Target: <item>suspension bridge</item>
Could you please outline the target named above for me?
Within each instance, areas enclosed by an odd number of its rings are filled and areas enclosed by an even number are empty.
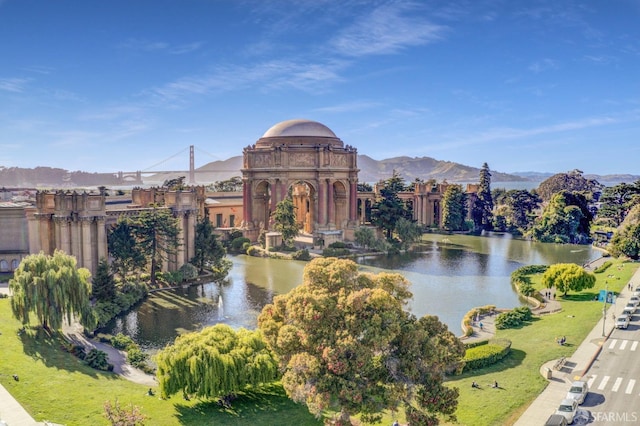
[[[187,147],[163,160],[144,169],[132,172],[122,171],[118,171],[115,175],[120,183],[126,183],[141,184],[144,176],[159,174],[176,174],[185,175],[188,184],[196,184],[196,174],[201,173],[235,172],[239,173],[239,169],[227,170],[220,169],[212,170],[197,170],[195,167],[195,150],[197,149],[199,153],[203,153],[216,160],[220,161],[218,157],[192,145]],[[189,154],[189,170],[161,170],[157,168],[175,158],[185,154],[188,150]]]

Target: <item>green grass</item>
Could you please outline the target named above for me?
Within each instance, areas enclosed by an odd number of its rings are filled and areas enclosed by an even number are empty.
[[[540,368],[545,362],[565,356],[569,357],[581,343],[602,316],[602,303],[593,301],[594,296],[604,287],[607,280],[609,289],[618,292],[627,284],[639,264],[623,263],[614,260],[614,265],[604,274],[596,274],[597,281],[594,288],[577,294],[569,293],[566,298],[557,293],[556,298],[562,303],[562,312],[540,317],[519,329],[499,330],[495,337],[506,338],[512,341],[512,353],[503,361],[493,366],[454,378],[448,381],[449,385],[458,387],[460,391],[459,405],[457,416],[459,424],[471,426],[501,425],[513,423],[546,386],[547,382],[540,374]],[[556,344],[555,337],[567,336],[567,343],[564,347]],[[539,276],[532,279],[535,288],[541,288]],[[502,389],[491,389],[490,384],[497,380]],[[471,389],[473,379],[481,385],[481,389]],[[610,278],[610,273],[616,277]]]
[[[73,356],[61,350],[59,338],[47,336],[41,330],[29,329],[21,337],[15,332],[22,326],[12,317],[9,299],[0,299],[0,345],[2,352],[0,359],[0,381],[37,421],[47,420],[67,425],[108,424],[103,415],[103,402],[118,400],[123,407],[132,404],[140,406],[151,425],[267,425],[272,424],[305,426],[323,424],[307,412],[306,407],[295,404],[288,399],[279,384],[260,391],[243,393],[234,403],[232,410],[225,410],[213,402],[196,400],[186,401],[179,397],[164,400],[146,395],[147,387],[132,383],[111,373],[104,373],[88,368]],[[460,389],[459,407],[457,411],[458,424],[473,426],[512,424],[545,387],[547,382],[540,374],[540,366],[547,361],[571,354],[600,319],[602,304],[592,300],[608,280],[609,290],[618,291],[627,284],[638,264],[616,262],[603,274],[596,274],[597,280],[595,288],[578,294],[570,294],[565,298],[557,294],[563,308],[561,312],[536,319],[520,329],[499,331],[496,336],[512,340],[512,353],[503,361],[491,367],[454,377],[447,383]],[[563,335],[567,337],[567,346],[560,346],[555,342],[555,338]],[[396,418],[388,413],[381,424],[389,424]],[[482,389],[471,389],[473,379],[481,385]],[[502,389],[491,389],[490,384],[497,381]],[[533,277],[533,286],[540,287],[538,277]],[[12,380],[12,373],[20,376],[20,382]]]
[[[216,403],[197,400],[187,401],[177,396],[164,400],[146,395],[148,387],[133,383],[112,373],[100,372],[87,367],[78,359],[62,350],[60,336],[50,336],[39,329],[28,329],[19,337],[17,331],[22,325],[12,317],[9,299],[0,299],[0,382],[23,406],[38,421],[51,421],[69,426],[109,424],[103,416],[103,404],[108,400],[113,403],[117,398],[122,408],[132,404],[142,407],[142,411],[148,418],[147,425],[200,425],[204,424],[227,425],[258,425],[269,424],[322,425],[304,407],[289,400],[280,385],[273,385],[255,392],[240,393],[231,410],[225,410]],[[12,379],[13,374],[19,375],[19,382]]]

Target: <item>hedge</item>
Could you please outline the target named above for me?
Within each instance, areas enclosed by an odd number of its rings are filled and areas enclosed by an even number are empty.
[[[464,372],[483,368],[494,364],[502,360],[510,353],[511,341],[507,339],[491,339],[482,344],[476,345],[472,347],[468,346],[464,358],[464,366],[462,370]]]

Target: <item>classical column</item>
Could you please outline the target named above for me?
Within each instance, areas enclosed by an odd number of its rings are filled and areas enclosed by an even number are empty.
[[[354,178],[352,178],[350,184],[350,195],[349,200],[350,198],[349,215],[349,222],[353,222],[357,221],[357,180]]]
[[[326,197],[325,193],[326,191],[325,187],[325,183],[323,179],[319,179],[318,182],[318,195],[317,210],[318,212],[317,217],[317,221],[320,226],[326,225],[326,218],[325,214],[326,208]]]
[[[185,251],[185,245],[187,242],[185,238],[185,218],[185,212],[177,212],[178,218],[178,230],[179,230],[177,238],[179,243],[176,252],[176,260],[175,264],[176,270],[180,268],[184,263]]]
[[[92,217],[79,217],[80,225],[81,254],[82,252],[81,259],[78,259],[78,264],[88,269],[93,273],[95,273],[97,265],[93,265],[92,252],[92,248],[91,227]]]
[[[328,224],[335,224],[335,193],[333,185],[333,180],[327,179],[327,183],[328,207],[327,205],[328,211]]]
[[[100,216],[96,217],[97,239],[97,250],[98,262],[101,258],[108,259],[108,245],[106,235],[106,216]]]

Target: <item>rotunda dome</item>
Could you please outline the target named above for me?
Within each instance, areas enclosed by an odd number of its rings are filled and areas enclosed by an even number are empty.
[[[304,119],[293,119],[277,123],[265,132],[262,138],[283,137],[314,137],[337,138],[334,132],[326,126],[318,122]]]

